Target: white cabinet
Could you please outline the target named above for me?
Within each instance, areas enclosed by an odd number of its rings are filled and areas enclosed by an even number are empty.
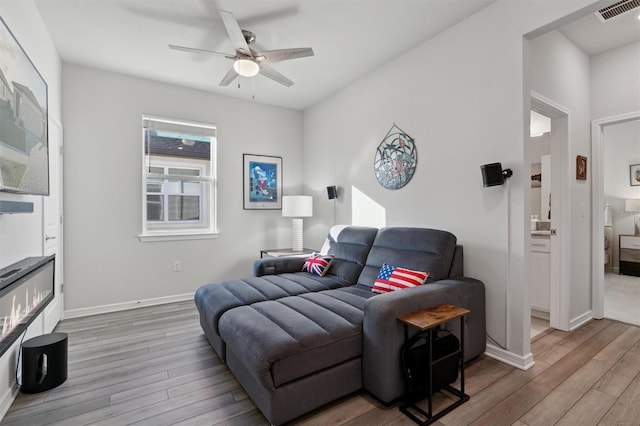
[[[548,319],[548,314],[550,307],[550,238],[539,238],[531,237],[531,307],[533,316],[542,316]]]

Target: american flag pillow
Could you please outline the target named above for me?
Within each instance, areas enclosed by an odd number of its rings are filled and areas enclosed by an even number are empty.
[[[424,272],[398,267],[396,267],[383,263],[379,273],[372,289],[373,292],[380,293],[385,293],[417,286],[422,285],[426,280],[429,275],[429,272]]]
[[[307,258],[303,266],[302,270],[315,275],[322,276],[327,272],[335,256],[331,254],[318,254],[314,253]]]

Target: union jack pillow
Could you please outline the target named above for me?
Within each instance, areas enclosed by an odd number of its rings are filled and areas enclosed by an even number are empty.
[[[383,264],[371,290],[377,293],[384,293],[413,287],[421,285],[424,283],[429,275],[429,272],[414,271],[414,270],[399,267],[395,267],[384,263]]]
[[[320,254],[314,253],[307,258],[303,266],[302,270],[315,275],[322,276],[327,272],[335,256],[331,254]]]

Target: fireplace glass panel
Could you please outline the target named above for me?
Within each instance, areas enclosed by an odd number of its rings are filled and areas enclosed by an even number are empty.
[[[54,294],[54,260],[50,260],[20,278],[9,283],[0,291],[0,355],[8,348],[53,298]]]

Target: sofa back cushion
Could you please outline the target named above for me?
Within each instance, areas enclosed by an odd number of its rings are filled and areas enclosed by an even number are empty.
[[[378,231],[378,228],[355,226],[344,226],[336,225],[330,229],[328,236],[322,248],[321,253],[326,254],[331,254],[335,256],[326,275],[336,275],[354,285],[364,266],[374,240]]]
[[[450,273],[457,240],[454,235],[446,231],[423,228],[392,227],[380,229],[368,255],[365,266],[359,276],[357,283],[363,285],[372,287],[381,268],[384,263],[399,267],[428,272],[429,277],[427,282],[448,278]]]

